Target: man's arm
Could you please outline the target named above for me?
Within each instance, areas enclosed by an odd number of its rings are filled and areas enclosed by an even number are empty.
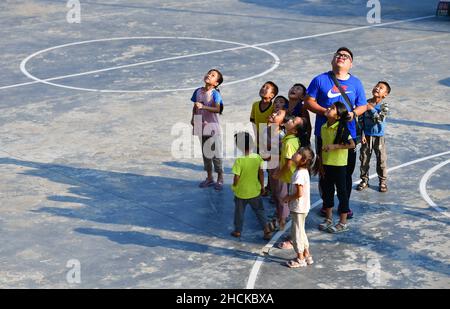
[[[319,115],[324,115],[326,108],[320,106],[315,98],[311,97],[308,94],[305,99],[304,101],[306,109],[307,109],[312,112]]]
[[[359,106],[355,108],[353,113],[356,113],[356,116],[360,116],[361,115],[365,112],[367,111],[367,105],[362,105],[364,106]],[[355,115],[353,115],[352,119],[353,119]]]
[[[356,88],[355,93],[356,91],[356,96],[354,104],[356,105],[356,107],[353,111],[349,113],[350,118],[351,117],[349,121],[353,121],[354,118],[355,120],[355,116],[359,116],[363,114],[363,113],[367,111],[367,101],[362,83],[359,80],[359,84]]]

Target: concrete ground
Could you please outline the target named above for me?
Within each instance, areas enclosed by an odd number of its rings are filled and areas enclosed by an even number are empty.
[[[370,10],[366,1],[301,1],[221,0],[215,1],[81,0],[81,23],[68,23],[66,0],[5,0],[0,5],[0,174],[0,288],[391,288],[450,288],[450,196],[449,192],[450,129],[448,97],[450,86],[450,19],[434,17],[436,1],[382,1],[381,24],[369,24],[366,17]],[[182,158],[175,156],[172,147],[182,134],[177,128],[189,128],[192,90],[201,86],[203,76],[210,68],[217,67],[224,73],[225,83],[221,89],[226,108],[221,118],[222,126],[231,129],[247,123],[252,102],[257,101],[259,88],[267,80],[276,81],[283,96],[293,83],[301,82],[307,86],[314,76],[329,69],[333,52],[342,45],[350,47],[355,55],[352,73],[362,79],[367,96],[378,80],[387,80],[392,86],[386,139],[388,148],[389,190],[385,195],[377,192],[377,180],[373,179],[370,188],[362,192],[353,191],[350,203],[355,215],[346,234],[334,235],[319,232],[317,179],[313,177],[312,200],[316,205],[307,218],[307,230],[315,263],[306,269],[289,269],[283,265],[295,252],[271,247],[281,232],[266,246],[253,214],[248,209],[242,239],[231,238],[234,204],[230,187],[232,158],[225,159],[226,185],[222,192],[196,187],[204,177],[202,160],[194,150]],[[195,144],[188,131],[184,146]],[[267,198],[264,203],[268,211],[273,211]],[[358,181],[359,162],[353,177]]]

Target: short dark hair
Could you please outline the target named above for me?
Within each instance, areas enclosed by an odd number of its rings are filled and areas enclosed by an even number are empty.
[[[303,84],[299,83],[295,83],[292,87],[301,87],[303,90],[305,96],[307,94],[307,90],[305,86]]]
[[[263,84],[269,84],[273,89],[274,93],[274,97],[276,97],[279,91],[278,87],[275,83],[271,81],[268,81]]]
[[[218,69],[214,68],[210,70],[209,69],[208,73],[212,71],[214,71],[218,74],[218,78],[217,80],[218,84],[217,87],[223,83],[223,75]]]
[[[279,95],[281,96],[276,96],[273,101],[275,102],[275,100],[279,98],[283,100],[284,102],[283,110],[284,109],[285,111],[288,107],[289,101],[286,97]]]
[[[353,59],[353,54],[349,48],[345,47],[341,47],[335,52],[338,53],[341,51],[345,51],[349,53],[351,57],[352,62],[354,58]]]
[[[337,130],[336,136],[333,143],[336,144],[349,144],[349,142],[348,138],[350,134],[347,123],[348,116],[348,112],[347,108],[345,104],[339,101],[336,102],[332,104],[336,107],[337,114],[339,117],[338,122],[339,122]]]
[[[235,142],[238,148],[245,151],[249,151],[252,147],[253,149],[253,139],[251,135],[247,132],[239,132],[234,135]],[[241,144],[243,140],[244,144],[244,145]],[[242,148],[243,145],[243,150]]]
[[[391,87],[388,82],[384,81],[380,81],[376,84],[383,84],[387,87],[388,93],[389,95],[391,91]]]

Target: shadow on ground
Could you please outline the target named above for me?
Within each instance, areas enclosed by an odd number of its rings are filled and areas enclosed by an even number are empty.
[[[243,251],[226,249],[195,242],[198,237],[216,238],[233,240],[229,234],[232,229],[232,222],[234,207],[229,188],[225,188],[223,192],[215,192],[213,188],[201,189],[197,187],[198,181],[174,179],[166,177],[150,176],[60,165],[34,162],[9,158],[0,158],[0,164],[20,166],[30,168],[19,174],[27,176],[43,178],[53,182],[68,185],[65,195],[52,195],[47,197],[48,201],[60,203],[61,207],[41,207],[33,212],[108,224],[124,225],[156,229],[164,237],[138,232],[125,231],[121,232],[99,229],[75,229],[80,233],[105,237],[120,244],[127,243],[149,247],[158,246],[201,252],[207,251],[222,255],[237,255],[243,258],[255,259],[254,255]],[[192,235],[192,242],[173,239],[172,235],[165,239],[165,232],[176,232],[185,235]],[[253,229],[251,225],[257,226],[250,209],[245,213],[251,217],[246,222],[246,229],[250,235]],[[262,239],[249,236],[244,242],[255,242],[259,247],[263,243]],[[194,165],[181,165],[185,168],[198,168]],[[78,204],[75,208],[73,204]]]
[[[202,243],[171,239],[139,232],[129,231],[112,231],[103,229],[91,228],[76,228],[75,231],[82,234],[103,237],[108,239],[121,245],[134,245],[148,247],[161,247],[174,249],[188,252],[207,253],[219,256],[231,256],[249,260],[255,260],[258,255],[250,252],[244,251],[234,248],[230,249],[221,247],[214,246]]]

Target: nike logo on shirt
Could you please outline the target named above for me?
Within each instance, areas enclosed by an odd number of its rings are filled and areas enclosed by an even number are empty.
[[[334,89],[330,89],[327,94],[328,98],[335,98],[339,96],[341,96],[341,93],[340,92],[336,93],[333,93],[332,90]],[[344,93],[348,94],[352,92],[353,91],[347,91]]]

